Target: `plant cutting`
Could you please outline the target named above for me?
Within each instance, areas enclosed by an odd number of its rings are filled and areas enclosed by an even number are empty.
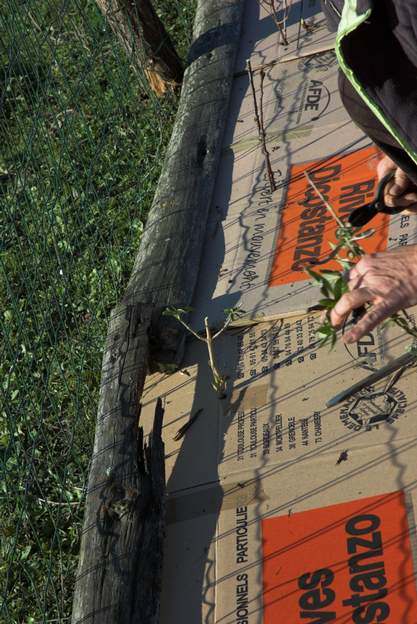
[[[322,297],[314,308],[325,311],[325,317],[317,332],[321,347],[329,342],[332,349],[337,342],[337,331],[333,326],[330,320],[330,313],[344,293],[348,292],[347,273],[364,253],[359,241],[374,235],[374,230],[370,229],[359,233],[360,228],[371,220],[379,212],[388,212],[388,208],[384,205],[381,199],[384,187],[389,178],[382,179],[379,184],[374,201],[352,212],[347,223],[342,222],[331,205],[325,198],[307,172],[303,172],[310,184],[338,225],[336,232],[337,244],[329,243],[331,250],[328,256],[314,265],[324,264],[331,260],[335,260],[340,264],[342,271],[337,271],[325,269],[318,271],[306,266],[305,270],[312,280],[320,289]],[[404,309],[399,312],[391,315],[385,323],[394,323],[415,339],[417,338],[417,331],[411,318]],[[353,313],[351,322],[355,323],[366,311],[366,307],[361,307]]]
[[[208,354],[208,361],[212,376],[212,386],[222,400],[226,395],[226,383],[227,379],[220,371],[216,361],[213,343],[230,325],[239,315],[239,308],[229,308],[225,309],[226,319],[223,325],[218,331],[213,334],[209,324],[208,317],[204,318],[205,332],[205,336],[198,333],[183,319],[183,316],[191,312],[193,309],[189,307],[181,308],[170,306],[164,310],[163,315],[172,317],[181,323],[186,330],[198,340],[206,343]]]

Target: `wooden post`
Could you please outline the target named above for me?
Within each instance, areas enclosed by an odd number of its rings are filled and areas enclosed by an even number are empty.
[[[133,62],[134,67],[145,74],[152,89],[158,96],[162,95],[170,88],[180,85],[182,81],[183,73],[182,63],[168,34],[153,7],[150,0],[95,0],[105,16],[110,26],[117,36]]]
[[[228,113],[244,5],[244,0],[199,0],[194,27],[194,40],[189,53],[188,65],[185,72],[177,119],[167,151],[162,172],[125,296],[124,302],[140,301],[152,304],[154,311],[154,320],[152,330],[152,360],[155,369],[169,372],[181,358],[181,345],[184,335],[182,327],[172,318],[160,316],[160,311],[167,305],[179,307],[190,306],[197,281],[209,210],[211,204]]]
[[[153,205],[126,293],[121,303],[112,313],[103,360],[101,389],[92,462],[90,470],[78,572],[74,594],[72,624],[158,624],[163,532],[164,455],[161,437],[162,407],[159,402],[156,410],[154,428],[147,447],[139,425],[141,396],[152,350],[154,360],[160,360],[163,352],[167,366],[177,361],[177,351],[182,342],[182,334],[175,328],[165,324],[160,312],[168,305],[190,305],[194,294],[203,247],[207,219],[219,160],[231,89],[244,0],[200,0],[195,25],[195,40],[190,52],[190,65],[186,71],[179,111]]]
[[[147,370],[149,314],[141,305],[135,306],[119,306],[112,314],[103,362],[101,390],[94,449],[88,484],[87,499],[79,562],[79,572],[76,582],[73,609],[73,622],[87,622],[105,624],[127,624],[133,622],[158,623],[164,520],[163,506],[165,489],[164,448],[161,437],[163,410],[160,400],[157,405],[153,430],[148,444],[144,445],[142,429],[138,425],[140,413],[139,402]]]

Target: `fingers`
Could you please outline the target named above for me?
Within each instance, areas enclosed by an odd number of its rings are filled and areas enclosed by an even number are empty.
[[[351,291],[361,286],[364,278],[364,274],[362,274],[357,270],[355,265],[349,272],[347,277],[347,281],[348,289]]]
[[[417,203],[417,192],[414,191],[406,192],[410,187],[410,182],[407,177],[408,183],[408,187],[404,189],[404,194],[402,193],[394,192],[396,188],[398,192],[399,186],[393,181],[386,184],[384,191],[384,201],[386,205],[390,207],[399,208],[403,207],[406,208],[410,208]]]
[[[389,173],[394,172],[394,176],[393,180],[387,183],[384,190],[384,200],[387,206],[397,208],[408,208],[413,204],[417,202],[417,192],[406,192],[411,190],[415,190],[415,186],[404,171],[395,164],[389,157],[385,156],[377,165],[377,173],[379,181]]]
[[[360,275],[359,271],[358,273],[357,264],[350,269],[348,276],[348,279],[351,280],[357,279]]]
[[[339,300],[331,311],[330,318],[332,325],[337,328],[341,327],[348,316],[353,310],[363,306],[366,302],[371,302],[375,299],[375,295],[367,288],[358,288],[350,292],[344,294]]]
[[[375,270],[378,263],[378,259],[381,254],[387,252],[379,252],[381,253],[367,254],[362,256],[355,266],[351,268],[349,273],[348,280],[351,281],[357,281],[364,278],[370,270]]]
[[[347,283],[347,284],[349,291],[352,291],[360,287],[362,281],[362,277],[359,277],[351,281],[350,279]]]
[[[348,344],[355,342],[368,333],[380,323],[389,317],[395,310],[393,307],[384,303],[380,303],[372,307],[372,309],[364,315],[360,321],[346,332],[343,338],[343,341]]]
[[[384,156],[378,163],[377,168],[377,172],[378,180],[380,180],[384,177],[389,173],[397,168],[397,166],[388,156]]]
[[[398,197],[404,194],[409,188],[411,183],[410,180],[404,171],[397,167],[395,171],[394,181],[394,185],[391,187],[390,194],[395,197]]]
[[[356,341],[376,327],[380,323],[398,310],[414,305],[417,301],[417,245],[410,245],[372,254],[364,255],[349,271],[346,277],[349,291],[342,296],[330,312],[330,321],[335,328],[340,328],[346,320],[351,312],[369,303],[373,304],[370,309],[357,324],[351,327],[346,332],[343,339],[345,343],[351,343]]]

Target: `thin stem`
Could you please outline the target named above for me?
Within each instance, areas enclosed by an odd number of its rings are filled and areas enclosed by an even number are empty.
[[[206,340],[205,338],[201,336],[196,332],[179,316],[177,317],[175,317],[194,337],[201,341],[205,342]]]
[[[223,398],[225,391],[225,380],[223,376],[218,369],[216,364],[215,359],[213,348],[213,340],[208,322],[208,317],[205,317],[206,341],[209,357],[209,363],[212,373],[213,380],[212,384],[215,390],[217,391],[220,398]]]
[[[314,182],[307,171],[303,172],[307,180],[321,200],[328,211],[335,220],[340,227],[345,229],[347,227],[343,222],[338,216],[333,208],[323,195]],[[358,249],[358,246],[350,243],[349,241],[346,241],[346,244],[357,259],[361,254]]]
[[[228,327],[232,321],[233,319],[233,315],[231,314],[230,313],[226,321],[221,329],[216,333],[212,336],[212,340],[214,340],[218,338]]]
[[[325,198],[312,179],[307,171],[303,171],[304,175],[307,179],[309,183],[312,187],[334,219],[335,219],[339,226],[344,228],[345,226],[334,210],[330,204]]]
[[[282,38],[285,46],[288,46],[288,41],[286,33],[286,21],[288,16],[287,3],[285,1],[284,18],[281,22],[278,18],[277,11],[275,8],[274,0],[260,0],[260,3],[265,9],[273,19]]]
[[[266,134],[263,119],[263,88],[265,73],[263,68],[260,69],[260,104],[259,109],[257,100],[254,82],[254,76],[250,60],[248,59],[246,63],[250,81],[254,106],[255,118],[257,124],[259,137],[260,139],[262,152],[264,156],[266,168],[271,190],[272,193],[276,190],[276,186],[273,172],[270,159],[270,155],[266,145]]]
[[[206,341],[208,349],[210,367],[214,373],[217,369],[214,356],[212,340],[213,340],[208,322],[208,317],[205,317],[204,322],[205,323],[206,337],[205,341]]]

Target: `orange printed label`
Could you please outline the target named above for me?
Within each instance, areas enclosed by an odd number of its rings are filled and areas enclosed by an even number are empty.
[[[364,624],[383,622],[402,624],[417,622],[417,596],[404,494],[398,492],[269,519],[262,521],[263,543],[263,578],[264,624],[325,624],[330,622]]]
[[[331,251],[330,243],[337,243],[336,234],[337,224],[326,208],[323,202],[303,174],[306,170],[324,197],[331,205],[343,222],[355,208],[373,200],[377,183],[376,168],[380,152],[374,147],[367,147],[337,159],[329,160],[324,164],[315,161],[292,166],[286,204],[283,210],[280,229],[273,262],[269,286],[277,286],[308,279],[303,267],[310,267],[312,262],[325,258]],[[389,218],[381,214],[374,218],[371,225],[376,234],[360,242],[365,252],[369,253],[386,250]],[[319,267],[329,269],[340,269],[340,265],[332,260]]]

